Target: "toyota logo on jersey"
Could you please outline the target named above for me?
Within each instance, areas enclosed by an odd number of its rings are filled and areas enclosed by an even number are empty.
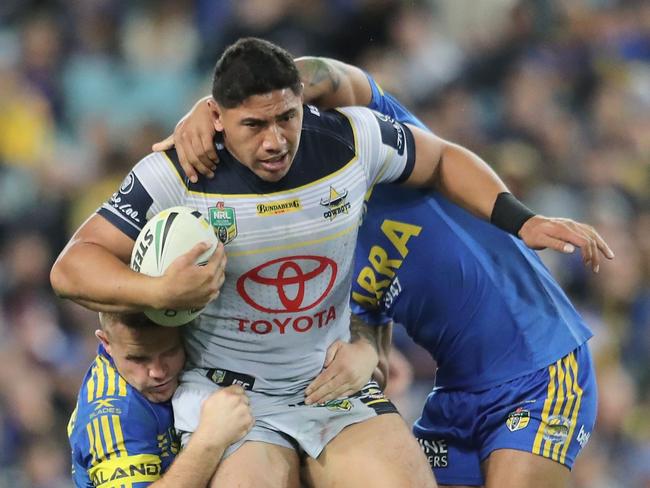
[[[237,290],[241,297],[251,306],[260,311],[274,313],[292,313],[305,311],[313,308],[324,300],[334,285],[337,273],[337,266],[334,261],[325,257],[304,255],[280,258],[267,262],[250,270],[239,278],[237,282]]]

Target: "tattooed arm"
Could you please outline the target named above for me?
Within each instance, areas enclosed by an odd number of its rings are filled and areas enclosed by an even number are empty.
[[[305,404],[321,403],[355,394],[372,378],[378,382],[383,389],[388,377],[388,358],[392,329],[392,325],[388,324],[381,326],[370,326],[354,315],[351,316],[351,342],[346,342],[338,340],[329,346],[322,371],[307,388],[305,394]]]
[[[359,317],[353,314],[351,317],[351,342],[356,342],[362,340],[371,344],[377,353],[378,357],[378,363],[372,375],[373,379],[376,380],[382,389],[386,388],[389,372],[389,355],[391,348],[393,322],[379,326],[371,326],[366,323]]]
[[[365,106],[370,103],[372,92],[366,75],[361,69],[333,59],[317,57],[302,57],[295,60],[301,79],[304,84],[304,101],[322,108],[332,108],[342,106],[361,105]]]

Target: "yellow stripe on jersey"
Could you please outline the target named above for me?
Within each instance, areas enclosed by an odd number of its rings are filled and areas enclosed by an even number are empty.
[[[564,370],[562,366],[562,361],[558,360],[556,363],[557,375],[557,392],[555,400],[555,404],[552,415],[553,417],[557,417],[565,400],[564,387],[563,388],[565,374]],[[551,457],[551,448],[553,447],[553,443],[545,439],[545,443],[543,451],[543,457]]]
[[[121,396],[126,396],[127,394],[127,385],[126,381],[122,377],[118,375],[118,395]]]
[[[118,457],[124,457],[128,456],[119,416],[113,415],[111,416],[103,416],[95,418],[86,425],[86,429],[89,443],[89,447],[92,458],[91,466]]]
[[[115,436],[115,450],[119,456],[128,456],[128,452],[126,446],[121,426],[120,417],[116,415],[111,416],[112,420],[113,429]]]
[[[332,234],[322,238],[309,241],[302,241],[284,245],[260,248],[237,252],[228,252],[228,258],[271,252],[281,250],[288,250],[316,244],[337,239],[342,236],[357,229],[358,229],[359,223],[355,221],[354,224],[334,234]]]
[[[358,159],[359,155],[359,137],[357,127],[352,118],[345,113],[338,109],[334,109],[339,113],[346,117],[351,127],[353,133],[354,145],[354,156],[346,166],[354,162]]]
[[[381,179],[388,168],[388,163],[391,159],[394,152],[396,152],[394,148],[389,148],[388,153],[382,163],[381,167],[376,176],[369,186],[369,188],[365,195],[366,197],[366,202],[369,198],[375,184]],[[357,155],[351,162],[358,158],[359,151],[358,144],[358,134],[356,126],[354,122],[348,115],[338,109],[334,109],[338,112],[345,116],[348,120],[352,128],[355,146],[355,154]],[[404,144],[406,148],[407,142],[405,139]],[[380,90],[381,92],[381,88],[377,85]],[[383,90],[382,93],[383,96]]]
[[[95,376],[96,364],[94,364],[91,369],[91,373],[88,380],[86,384],[87,394],[87,403],[91,403],[92,402],[94,398],[95,382]]]
[[[117,389],[118,396],[127,396],[127,385],[125,380],[119,375],[115,369],[111,364],[107,358],[101,356],[101,359],[104,363],[106,367],[108,387],[106,393],[107,396],[115,396],[115,390]]]
[[[107,458],[110,458],[113,454],[117,454],[117,450],[115,449],[115,445],[111,431],[108,416],[104,415],[100,417],[100,422],[103,440],[106,447],[105,452]]]
[[[555,400],[555,404],[551,418],[556,417],[560,412],[560,408],[564,402],[564,390],[563,386],[564,380],[564,371],[562,368],[562,360],[560,360],[555,363],[555,368],[557,372],[557,387],[554,402]],[[544,449],[542,453],[543,457],[551,457],[551,444],[546,438],[544,441]],[[547,428],[548,424],[544,427]]]
[[[386,398],[382,398],[382,399],[373,400],[365,404],[365,405],[369,406],[377,403],[381,403],[390,402],[390,400]]]
[[[105,453],[102,442],[101,430],[98,417],[92,420],[92,436],[94,440],[94,443],[90,444],[91,452],[96,462],[102,462],[105,458]]]
[[[97,356],[95,360],[96,366],[97,366],[96,371],[97,383],[96,390],[95,398],[102,398],[105,394],[105,381],[106,377],[105,370],[105,365],[101,360],[101,356]]]
[[[543,437],[543,433],[549,417],[550,410],[555,394],[555,388],[556,366],[552,364],[549,368],[549,377],[548,392],[544,404],[540,426],[539,427],[534,440],[532,452],[537,455],[541,454],[541,449]]]
[[[541,422],[535,437],[532,450],[533,454],[541,455],[561,463],[565,462],[566,455],[575,429],[582,396],[582,390],[578,383],[578,363],[573,352],[549,366],[549,376],[548,393],[544,405]],[[545,437],[545,433],[553,428],[566,429],[566,438],[559,437],[560,442],[554,442],[550,439]],[[555,406],[551,413],[551,405]]]
[[[77,416],[78,408],[78,404],[77,404],[74,409],[70,417],[67,427],[67,434],[69,438],[72,434],[76,420]]]
[[[278,194],[293,194],[331,179],[345,170],[358,159],[358,148],[356,127],[351,123],[355,141],[355,154],[353,158],[337,170],[319,179],[300,186],[276,192],[265,193],[264,196],[270,196]],[[186,190],[186,194],[191,195],[221,199],[226,198],[259,198],[260,193],[244,194],[228,194],[201,192],[190,190],[187,187],[183,179],[183,175],[180,174],[173,162],[165,152],[160,153],[166,158],[168,162],[182,186]]]
[[[564,408],[561,414],[563,418],[568,419],[575,402],[575,395],[573,391],[573,384],[574,382],[572,378],[570,366],[570,360],[571,354],[566,356],[561,360],[565,374],[566,399]],[[562,443],[556,443],[553,448],[552,457],[553,461],[559,461],[560,455],[560,450],[563,444]],[[564,442],[565,446],[569,441],[568,437]]]
[[[578,371],[579,367],[574,353],[569,354],[569,362],[571,370],[573,374],[574,381],[573,386],[573,391],[575,395],[575,404],[572,415],[567,440],[564,445],[560,459],[559,458],[560,463],[564,463],[570,442],[571,442],[577,423],[577,418],[580,408],[583,391],[579,385],[578,378]]]
[[[106,396],[114,396],[116,388],[116,375],[115,371],[110,364],[107,359],[102,356],[99,356],[103,364],[104,364],[107,378],[106,381],[107,383]]]
[[[124,486],[130,486],[135,483],[153,483],[161,477],[162,470],[160,457],[152,454],[141,454],[139,455],[120,457],[104,461],[89,469],[88,472],[91,481],[96,488],[118,488]]]
[[[371,183],[370,187],[368,188],[373,188],[382,177],[387,170],[388,168],[388,163],[392,156],[395,151],[391,148],[385,158],[381,166],[380,170],[377,174],[375,178]]]
[[[117,389],[117,395],[123,397],[127,396],[127,386],[126,382],[116,371],[109,361],[109,360],[100,355],[96,357],[95,362],[92,367],[90,376],[87,382],[87,402],[90,403],[94,400],[107,396],[114,396]]]
[[[92,427],[92,424],[89,422],[90,423],[86,424],[86,429],[88,437],[89,442],[90,454],[92,455],[92,459],[91,463],[92,465],[96,464],[97,460],[97,456],[95,447],[94,442],[94,438],[95,438]]]

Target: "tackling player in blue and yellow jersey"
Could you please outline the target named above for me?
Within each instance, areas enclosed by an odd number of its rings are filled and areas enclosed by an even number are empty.
[[[439,194],[380,184],[374,188],[357,242],[355,276],[352,291],[353,311],[370,324],[384,328],[391,320],[403,324],[411,337],[428,351],[437,362],[436,385],[413,428],[441,486],[565,487],[571,466],[593,430],[596,413],[596,383],[587,344],[591,332],[534,251],[528,248],[521,240],[466,212]],[[427,128],[368,76],[371,98],[368,106],[399,121]]]
[[[534,252],[518,238],[462,210],[441,195],[398,186],[378,185],[371,192],[356,249],[352,302],[353,311],[374,327],[377,336],[386,337],[392,320],[403,324],[413,339],[428,350],[438,363],[436,386],[413,428],[441,486],[534,487],[566,487],[572,463],[592,432],[596,411],[596,386],[587,342],[592,333]],[[359,69],[337,61],[318,58],[302,58],[297,61],[305,87],[304,100],[324,108],[345,105],[365,105],[397,121],[426,129],[421,122]],[[193,112],[178,125],[173,138],[186,158],[181,163],[190,177],[198,173],[213,174],[214,149],[196,152],[197,147],[209,148],[213,133],[198,103]],[[354,358],[335,358],[307,390],[308,401],[323,401],[354,389]],[[586,243],[581,250],[585,259],[597,272],[599,252],[613,258],[609,248]],[[512,225],[512,233],[517,234],[524,221]],[[558,249],[573,253],[573,245]],[[153,149],[166,148],[171,139]]]
[[[107,488],[125,486],[140,488],[152,485],[158,488],[169,486],[205,487],[213,474],[225,448],[245,434],[253,426],[247,399],[242,388],[234,386],[223,390],[207,399],[204,405],[200,428],[206,435],[194,437],[178,460],[174,462],[179,450],[179,443],[173,427],[173,417],[170,399],[178,384],[178,378],[185,359],[179,328],[160,327],[152,323],[142,314],[124,314],[102,313],[100,317],[101,329],[95,332],[101,343],[96,357],[85,377],[78,397],[78,401],[67,428],[72,450],[72,475],[76,488]],[[207,451],[214,452],[216,456],[204,456]]]

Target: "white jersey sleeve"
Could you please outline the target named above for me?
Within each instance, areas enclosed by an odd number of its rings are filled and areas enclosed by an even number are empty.
[[[96,211],[130,237],[135,240],[140,231],[151,217],[163,210],[170,207],[183,204],[187,191],[177,169],[169,158],[163,153],[151,153],[136,164],[122,182],[119,189]]]
[[[355,133],[356,154],[364,168],[365,174],[370,187],[377,183],[388,182],[403,182],[411,175],[415,161],[415,145],[412,133],[408,127],[386,115],[376,112],[364,107],[348,107],[339,110],[348,117]]]

